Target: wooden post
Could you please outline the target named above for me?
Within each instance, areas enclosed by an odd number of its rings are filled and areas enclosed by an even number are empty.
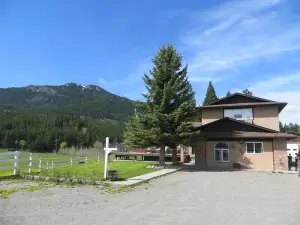
[[[14,170],[13,175],[17,175],[18,173],[18,165],[19,155],[19,151],[15,151],[15,155],[14,160],[15,158],[14,166]]]
[[[110,152],[113,151],[117,151],[117,148],[109,148],[109,139],[110,138],[106,137],[106,145],[104,149],[105,151],[105,157],[104,172],[104,179],[108,178],[107,177],[108,163],[108,157]]]
[[[104,177],[105,181],[107,177],[108,160],[108,158],[109,150],[108,152],[109,146],[109,139],[110,138],[106,137],[106,141],[105,152],[105,158],[104,173]]]
[[[38,168],[39,166],[38,171],[41,172],[42,168],[42,160],[43,159],[39,158],[39,164]]]
[[[29,173],[32,173],[32,153],[30,153],[29,156]]]
[[[47,159],[46,164],[46,168],[48,171],[49,167],[49,164]]]

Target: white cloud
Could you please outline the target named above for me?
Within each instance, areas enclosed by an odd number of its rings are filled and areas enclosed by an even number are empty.
[[[105,79],[104,79],[100,77],[98,77],[98,81],[100,85],[105,85],[106,83]]]
[[[126,74],[125,74],[118,79],[110,80],[105,81],[105,87],[107,90],[120,95],[124,96],[133,100],[139,100],[143,99],[141,93],[145,92],[145,87],[142,78],[145,73],[148,74],[148,72],[151,68],[152,67],[152,63],[150,58],[149,58],[137,61],[135,66],[132,71]],[[100,82],[99,77],[98,80]]]
[[[300,124],[300,91],[297,84],[300,79],[300,72],[289,75],[287,74],[276,76],[270,79],[260,81],[248,88],[257,96],[260,96],[264,98],[281,102],[287,102],[288,104],[283,110],[280,114],[280,120],[285,123],[295,122]]]
[[[287,88],[291,87],[291,83],[298,82],[300,81],[300,72],[296,72],[296,73],[280,75],[276,76],[272,76],[272,78],[267,80],[260,81],[260,82],[250,87],[249,86],[249,90],[254,91],[252,92],[258,93],[262,91],[272,90],[280,88],[281,89]]]
[[[280,120],[286,123],[293,122],[300,123],[300,89],[296,86],[300,79],[300,68],[294,59],[299,57],[290,58],[289,55],[299,53],[300,49],[300,21],[295,19],[293,12],[289,9],[291,1],[281,0],[237,0],[235,1],[227,1],[215,7],[202,10],[194,13],[190,13],[191,25],[190,29],[181,36],[182,47],[188,54],[189,58],[186,59],[189,65],[189,73],[190,79],[193,83],[206,82],[210,80],[215,81],[229,80],[234,78],[243,81],[235,90],[240,90],[248,87],[255,95],[269,99],[289,103],[280,114]],[[265,74],[269,70],[276,71],[277,67],[281,74]],[[290,68],[292,60],[296,68]],[[251,85],[246,84],[251,81],[257,81]],[[291,73],[291,69],[298,72]],[[225,81],[223,85],[229,85]],[[227,89],[231,89],[230,85]]]
[[[127,87],[131,87],[138,88],[137,84],[143,84],[142,79],[143,75],[148,72],[152,65],[150,59],[148,60],[140,60],[140,61],[136,63],[136,65],[132,71],[126,75],[126,74],[120,78],[122,79],[115,80],[110,84],[111,86],[120,87],[120,88],[125,86]]]
[[[193,53],[188,60],[191,77],[200,77],[204,75],[219,80],[230,74],[240,75],[241,69],[250,65],[262,58],[267,58],[276,55],[281,55],[287,52],[291,52],[300,50],[300,44],[298,40],[300,40],[300,26],[293,21],[289,21],[288,18],[281,9],[285,7],[285,1],[279,0],[247,0],[243,1],[239,0],[237,1],[229,1],[209,10],[194,13],[191,22],[194,26],[187,32],[182,35],[181,40],[183,44],[183,48]]]
[[[184,9],[173,10],[166,16],[170,19],[180,16],[188,18],[190,23],[185,23],[183,34],[179,37],[178,50],[183,53],[185,61],[188,65],[189,79],[195,87],[205,90],[209,81],[218,82],[236,79],[243,82],[236,89],[243,89],[247,87],[258,96],[278,101],[288,102],[288,104],[280,115],[280,119],[284,122],[295,122],[300,123],[300,89],[295,86],[300,79],[300,67],[290,68],[287,64],[293,62],[297,64],[298,57],[288,58],[287,54],[297,53],[300,49],[300,21],[293,19],[293,12],[288,9],[290,1],[282,0],[238,0],[234,1],[226,1],[217,6],[199,11]],[[150,58],[137,62],[132,71],[118,80],[106,81],[106,86],[115,90],[123,89],[124,95],[135,99],[139,98],[144,88],[142,77],[152,66]],[[275,72],[278,67],[281,74],[270,75],[269,69]],[[224,82],[223,88],[232,89],[230,82]],[[265,63],[273,63],[273,67],[262,66],[264,70],[258,67]],[[294,73],[290,70],[299,71]],[[246,83],[251,81],[252,85]]]

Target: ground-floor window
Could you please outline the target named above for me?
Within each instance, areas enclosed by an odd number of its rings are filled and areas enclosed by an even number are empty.
[[[249,154],[263,154],[264,149],[263,146],[263,142],[247,142],[246,145],[246,153]]]
[[[215,145],[214,151],[214,155],[215,161],[220,162],[229,162],[230,160],[229,153],[229,149],[227,145],[227,144],[220,142]]]

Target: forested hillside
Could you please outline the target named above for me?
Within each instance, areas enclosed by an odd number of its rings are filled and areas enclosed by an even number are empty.
[[[134,106],[134,102],[126,98],[118,96],[108,92],[100,87],[92,85],[82,86],[84,85],[78,85],[74,83],[69,83],[69,84],[57,86],[30,86],[19,88],[12,88],[0,89],[0,106],[2,111],[7,112],[22,111],[30,109],[39,109],[45,112],[62,112],[69,115],[82,116],[88,116],[96,118],[104,118],[119,121],[123,121],[133,114]]]
[[[69,83],[69,84],[58,86],[29,86],[21,88],[14,88],[0,89],[0,143],[2,147],[11,148],[16,147],[16,143],[22,140],[26,140],[26,147],[32,150],[39,151],[52,151],[55,147],[55,140],[57,139],[61,142],[67,142],[68,146],[87,147],[92,146],[96,140],[103,141],[107,135],[113,140],[122,138],[123,122],[133,115],[135,104],[133,101],[110,93],[99,87],[91,85],[85,86]]]

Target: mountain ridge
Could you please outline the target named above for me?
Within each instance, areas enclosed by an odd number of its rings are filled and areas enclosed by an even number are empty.
[[[107,91],[101,87],[94,85],[81,85],[74,83],[68,83],[63,85],[28,85],[24,87],[18,87],[0,88],[0,108],[7,112],[11,111],[15,111],[15,112],[33,109],[44,111],[46,110],[59,112],[79,116],[88,116],[96,118],[116,120],[122,122],[132,116],[135,108],[135,102],[125,97],[122,97]]]

